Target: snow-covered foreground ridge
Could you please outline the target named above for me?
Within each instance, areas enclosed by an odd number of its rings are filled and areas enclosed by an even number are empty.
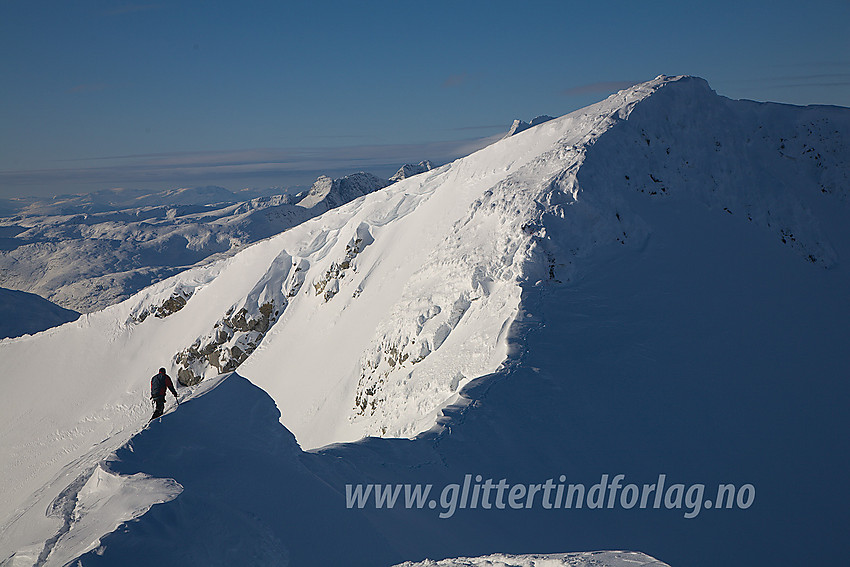
[[[667,565],[647,555],[636,552],[612,551],[592,552],[559,554],[525,555],[508,555],[500,554],[478,557],[466,557],[447,559],[437,561],[429,560],[418,562],[405,562],[394,567],[667,567]]]
[[[716,95],[701,78],[661,77],[621,92],[604,101],[512,136],[456,162],[396,183],[257,244],[228,259],[187,271],[153,286],[122,303],[38,335],[0,342],[3,390],[8,401],[0,417],[0,450],[3,478],[0,493],[0,557],[51,537],[65,520],[43,516],[51,501],[134,435],[149,417],[148,378],[162,364],[188,384],[206,384],[214,375],[234,369],[274,397],[283,423],[306,449],[367,436],[412,436],[433,426],[442,406],[459,400],[459,391],[471,380],[495,371],[508,359],[508,328],[522,309],[522,292],[533,286],[557,286],[581,279],[585,262],[620,249],[644,247],[653,230],[631,207],[634,199],[696,201],[722,214],[740,215],[772,234],[814,270],[834,265],[839,259],[815,219],[812,210],[846,211],[850,149],[850,110],[824,107],[803,108],[729,100]]]

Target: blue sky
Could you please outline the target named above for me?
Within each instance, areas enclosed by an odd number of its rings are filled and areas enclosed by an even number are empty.
[[[716,91],[725,96],[801,104],[850,105],[850,1],[623,2],[377,1],[180,2],[144,3],[97,1],[0,0],[0,197],[31,194],[48,195],[121,187],[161,189],[213,183],[230,189],[307,184],[320,173],[340,174],[363,169],[387,176],[404,161],[445,161],[474,149],[481,139],[505,131],[513,119],[545,114],[560,115],[596,101],[626,85],[662,74],[690,74],[705,77]]]

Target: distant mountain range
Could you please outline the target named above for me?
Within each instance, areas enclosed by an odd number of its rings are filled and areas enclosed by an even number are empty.
[[[106,190],[84,195],[66,195],[47,200],[31,198],[5,202],[7,216],[0,219],[0,286],[35,293],[63,307],[82,312],[91,312],[122,300],[150,284],[175,274],[211,257],[230,254],[246,245],[282,232],[330,209],[386,186],[390,183],[431,167],[428,161],[416,165],[405,165],[388,181],[366,173],[357,173],[334,180],[321,176],[309,191],[293,196],[274,189],[233,192],[214,186],[178,189],[152,193],[129,190]]]

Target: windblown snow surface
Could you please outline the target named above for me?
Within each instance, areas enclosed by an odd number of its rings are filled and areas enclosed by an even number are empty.
[[[697,77],[661,77],[613,95],[604,101],[507,138],[472,155],[366,195],[227,258],[159,282],[120,304],[38,335],[0,342],[4,410],[0,416],[0,560],[9,565],[383,565],[451,557],[628,549],[649,554],[672,565],[839,564],[843,559],[850,491],[846,488],[850,389],[847,379],[850,304],[847,269],[850,111],[843,108],[790,106],[724,99]],[[469,476],[529,485],[553,479],[590,485],[621,473],[627,483],[705,483],[707,498],[718,484],[752,485],[755,497],[748,507],[703,508],[690,519],[681,502],[655,508],[487,509],[459,509],[445,519],[438,501],[421,509],[346,506],[346,485],[428,483],[438,491]],[[146,429],[148,379],[162,364],[183,381],[180,407]]]

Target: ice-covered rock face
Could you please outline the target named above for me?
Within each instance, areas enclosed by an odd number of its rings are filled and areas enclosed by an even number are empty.
[[[173,291],[170,296],[157,305],[153,303],[140,305],[131,315],[129,321],[136,323],[141,323],[151,314],[160,319],[167,317],[175,313],[184,307],[194,291],[193,289],[180,286]]]
[[[200,382],[206,376],[214,376],[235,370],[250,356],[259,345],[268,331],[286,308],[290,299],[298,293],[304,280],[303,274],[307,264],[305,260],[291,257],[283,252],[273,262],[264,276],[244,300],[230,306],[221,318],[215,322],[211,331],[195,340],[193,344],[176,354],[173,361],[178,367],[178,380],[185,386],[192,386]]]
[[[344,256],[337,261],[333,261],[319,280],[313,283],[313,288],[317,296],[322,296],[325,302],[329,301],[340,291],[340,279],[345,277],[348,271],[356,273],[355,259],[363,250],[367,246],[373,243],[374,239],[371,234],[368,225],[364,223],[359,226],[345,248]],[[362,290],[355,290],[355,295],[359,295]]]

